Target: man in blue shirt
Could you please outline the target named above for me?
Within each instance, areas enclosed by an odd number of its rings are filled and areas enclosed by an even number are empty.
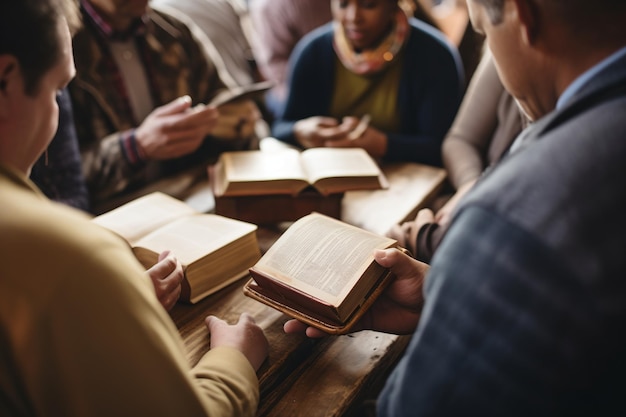
[[[519,136],[508,156],[481,178],[457,209],[450,227],[429,267],[392,250],[376,252],[376,260],[396,273],[397,279],[361,324],[361,328],[414,334],[406,353],[390,377],[378,401],[378,416],[517,416],[626,415],[626,385],[624,381],[626,345],[626,216],[626,139],[626,5],[624,1],[605,0],[467,0],[474,28],[485,34],[505,87],[515,96],[534,123]],[[303,331],[302,324],[289,321],[285,331]],[[320,334],[313,329],[305,330],[312,337]]]

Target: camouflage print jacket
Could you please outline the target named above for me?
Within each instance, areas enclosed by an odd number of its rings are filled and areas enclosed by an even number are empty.
[[[207,139],[203,147],[191,155],[166,161],[151,161],[132,164],[125,155],[120,144],[120,135],[139,125],[126,110],[127,106],[116,88],[116,74],[111,74],[108,55],[102,48],[97,31],[89,19],[85,19],[85,26],[74,38],[74,51],[77,73],[69,88],[73,102],[77,133],[79,137],[83,167],[95,212],[101,211],[96,208],[112,201],[124,201],[122,197],[147,186],[157,180],[168,177],[201,161],[206,166],[207,157],[214,157],[224,145],[222,141]],[[150,9],[146,23],[145,39],[147,62],[151,63],[148,73],[153,90],[154,106],[161,106],[183,95],[191,95],[194,104],[206,103],[224,86],[215,67],[186,25],[168,15]]]

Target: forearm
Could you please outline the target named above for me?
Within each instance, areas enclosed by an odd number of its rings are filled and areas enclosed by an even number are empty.
[[[458,134],[452,133],[443,141],[442,150],[443,164],[447,171],[449,180],[455,189],[470,181],[474,180],[480,176],[485,167],[486,150],[477,148],[471,141],[465,139]]]
[[[254,370],[243,354],[235,349],[224,347],[218,347],[212,349],[203,356],[199,362],[192,370],[193,379],[200,392],[200,397],[211,417],[254,416],[259,403],[259,388],[258,379]]]
[[[418,231],[416,242],[415,241],[416,248],[414,256],[417,260],[427,263],[431,262],[433,256],[439,245],[447,227],[436,223],[426,223]]]

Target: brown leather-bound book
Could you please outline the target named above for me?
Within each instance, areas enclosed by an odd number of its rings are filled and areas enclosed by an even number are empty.
[[[250,270],[251,280],[244,286],[244,293],[312,326],[334,334],[346,333],[374,301],[392,277],[390,272],[374,261],[374,250],[397,247],[397,242],[393,239],[378,235],[318,213],[313,213],[296,221],[287,230]]]
[[[115,232],[127,241],[140,263],[147,268],[153,266],[158,260],[159,253],[169,249],[183,265],[185,272],[181,300],[194,303],[248,274],[248,270],[260,257],[260,251],[256,235],[257,225],[217,215],[199,213],[185,203],[163,193],[156,192],[139,198],[94,218],[94,222]]]

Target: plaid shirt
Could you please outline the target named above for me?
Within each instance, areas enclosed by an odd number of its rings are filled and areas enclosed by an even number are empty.
[[[123,34],[115,33],[85,1],[82,8],[84,27],[73,38],[75,61],[77,73],[69,88],[73,103],[77,132],[79,136],[83,168],[92,199],[94,213],[109,200],[118,199],[157,180],[171,176],[193,165],[204,164],[222,150],[219,141],[209,140],[195,153],[184,157],[165,161],[151,161],[145,162],[133,157],[129,139],[138,123],[131,110],[126,89],[122,81],[120,73],[107,45],[110,40],[134,38],[141,53],[141,59],[146,68],[155,106],[162,106],[183,95],[190,95],[194,104],[206,103],[224,86],[213,63],[185,25],[167,14],[149,9],[146,15],[132,27],[131,32]]]
[[[147,14],[140,19],[135,20],[127,31],[123,32],[116,32],[98,13],[88,1],[82,0],[81,7],[85,20],[96,29],[97,36],[95,38],[99,45],[103,54],[103,63],[107,69],[107,73],[110,74],[115,92],[121,99],[123,114],[133,114],[136,125],[142,122],[134,115],[129,96],[123,77],[108,47],[108,42],[125,41],[134,40],[140,55],[140,59],[144,65],[148,83],[150,87],[153,101],[155,101],[154,92],[157,88],[153,72],[153,66],[150,59],[149,49],[145,43]]]

